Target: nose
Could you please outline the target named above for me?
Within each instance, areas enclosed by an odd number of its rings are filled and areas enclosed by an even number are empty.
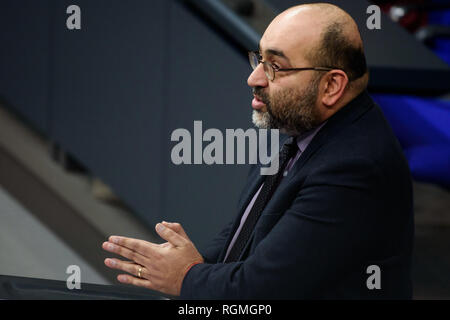
[[[263,65],[261,62],[253,71],[248,78],[247,83],[250,87],[267,87],[268,83],[267,75],[266,77],[264,70]]]

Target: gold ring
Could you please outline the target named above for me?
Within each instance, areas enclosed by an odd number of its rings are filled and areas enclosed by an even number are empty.
[[[140,267],[139,267],[137,275],[139,278],[143,278],[141,276],[142,269],[144,268]]]

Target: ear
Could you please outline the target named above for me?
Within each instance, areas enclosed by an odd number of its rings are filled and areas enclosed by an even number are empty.
[[[344,91],[349,81],[347,76],[345,72],[341,70],[331,70],[323,77],[322,81],[324,81],[323,87],[324,89],[322,93],[322,102],[327,108],[332,108],[341,97],[344,93]]]

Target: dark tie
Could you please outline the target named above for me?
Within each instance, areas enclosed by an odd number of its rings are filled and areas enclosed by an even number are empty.
[[[230,262],[237,261],[249,240],[253,230],[258,220],[261,213],[272,196],[281,180],[285,168],[290,158],[294,156],[298,150],[298,147],[294,138],[291,137],[286,140],[279,153],[279,168],[277,173],[273,175],[267,175],[265,179],[264,184],[238,236],[225,261],[225,263]]]

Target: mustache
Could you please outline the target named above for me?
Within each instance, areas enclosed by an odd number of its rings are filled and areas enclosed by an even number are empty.
[[[263,93],[263,88],[259,87],[255,87],[252,89],[252,93],[260,98],[260,99],[264,104],[268,105],[269,101],[268,95],[264,92]]]

